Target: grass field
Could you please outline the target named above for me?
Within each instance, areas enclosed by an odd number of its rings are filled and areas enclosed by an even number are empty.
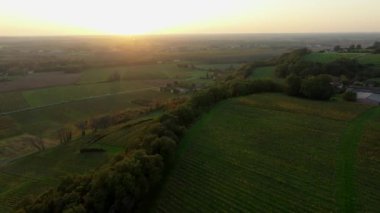
[[[65,102],[74,100],[78,99],[89,98],[96,96],[108,95],[128,91],[132,91],[146,89],[153,89],[153,87],[143,82],[138,81],[126,82],[122,81],[120,82],[115,82],[94,84],[82,85],[76,85],[60,87],[56,87],[43,89],[31,90],[23,92],[25,99],[30,106],[35,107],[43,106],[51,104]]]
[[[47,137],[51,137],[55,134],[55,130],[66,124],[69,124],[78,121],[91,118],[96,115],[115,112],[126,109],[141,108],[142,106],[132,102],[137,99],[150,101],[159,100],[163,101],[173,96],[170,94],[164,93],[153,90],[147,90],[145,91],[138,91],[124,94],[108,96],[97,98],[77,101],[40,108],[21,112],[13,113],[7,116],[9,121],[12,121],[18,128],[22,132],[32,134],[41,134]],[[0,126],[0,138],[7,138],[12,132],[1,131],[1,123]],[[0,117],[0,122],[6,118]]]
[[[152,89],[166,84],[168,80],[185,80],[189,81],[194,80],[198,80],[202,77],[206,76],[206,72],[204,71],[186,69],[182,68],[178,68],[176,64],[158,64],[154,65],[145,65],[96,69],[88,70],[83,73],[79,84],[75,85],[29,90],[22,93],[27,103],[32,107],[37,107],[57,103],[97,96],[112,94],[129,91],[147,89]],[[119,82],[106,82],[109,76],[115,72],[119,72],[124,80]]]
[[[236,69],[240,67],[242,65],[240,64],[196,64],[196,68],[197,67],[204,69],[209,69],[226,70],[232,68]]]
[[[1,82],[0,87],[0,92],[13,91],[18,91],[31,89],[49,87],[53,86],[66,85],[74,84],[78,81],[80,77],[80,73],[73,74],[69,74],[62,72],[45,72],[43,73],[38,73],[19,76],[15,77],[9,81]]]
[[[275,67],[271,66],[269,67],[262,67],[255,69],[249,77],[249,79],[271,79],[275,78]]]
[[[29,105],[23,96],[21,92],[8,92],[4,93],[0,93],[0,113],[24,108],[29,107]]]
[[[95,96],[104,96],[112,94],[149,89],[154,89],[164,85],[169,82],[185,80],[191,82],[209,83],[210,82],[199,78],[206,76],[206,71],[195,70],[180,68],[175,64],[155,64],[151,65],[145,65],[101,68],[85,70],[81,74],[81,78],[78,83],[64,86],[55,85],[54,87],[50,87],[35,89],[31,89],[18,92],[6,92],[0,94],[0,113],[31,107],[39,107],[58,103],[67,102],[80,99],[91,98]],[[109,78],[114,72],[119,72],[123,80],[119,82],[108,82]],[[41,82],[51,86],[58,79],[54,79],[50,82],[43,78]],[[36,75],[32,78],[37,78]],[[32,86],[33,81],[30,86]]]
[[[367,55],[363,57],[358,58],[359,62],[363,63],[364,64],[373,64],[377,66],[380,66],[380,54],[370,54],[372,55]]]
[[[360,63],[365,64],[373,64],[377,66],[380,66],[380,55],[378,54],[358,53],[312,53],[306,56],[305,56],[304,60],[310,61],[314,62],[327,63],[334,61],[338,59],[343,58],[357,59]]]
[[[373,117],[365,117],[370,107],[362,105],[339,102],[320,102],[303,100],[274,94],[261,94],[229,100],[221,103],[200,119],[187,133],[181,144],[176,165],[166,179],[152,210],[154,212],[217,212],[335,212],[341,210],[353,196],[344,197],[340,192],[355,189],[345,183],[356,180],[350,168],[355,168],[355,160],[350,161],[352,165],[345,167],[340,160],[342,155],[350,159],[355,159],[355,152],[351,152],[358,142],[356,136],[344,141],[346,129],[352,128],[360,136],[361,126],[366,124]],[[379,208],[377,190],[380,185],[380,175],[378,172],[371,175],[371,184],[362,186],[377,188],[372,190],[363,188],[363,193],[371,196],[372,202],[370,209]],[[369,201],[359,193],[358,199],[362,201],[356,205],[359,209]],[[371,171],[379,166],[371,167],[368,163],[361,164],[359,160],[358,167]],[[378,136],[373,133],[372,141]]]
[[[379,194],[380,188],[379,180],[380,174],[380,110],[378,107],[377,111],[372,114],[372,118],[370,122],[366,123],[364,127],[363,134],[360,139],[360,143],[358,144],[358,148],[357,165],[355,166],[356,172],[352,175],[356,178],[354,188],[356,191],[356,196],[355,196],[357,200],[356,204],[358,209],[360,209],[364,212],[377,212],[380,208],[380,196]]]

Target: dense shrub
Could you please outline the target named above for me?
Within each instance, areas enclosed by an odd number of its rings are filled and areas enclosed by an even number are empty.
[[[355,102],[357,99],[357,94],[355,92],[351,91],[347,91],[342,95],[344,96],[342,96],[344,100],[352,102]]]
[[[332,79],[328,76],[324,75],[320,75],[315,77],[311,77],[302,81],[301,88],[301,93],[306,97],[311,99],[322,100],[326,100],[330,99],[333,95],[334,93],[334,89],[332,85],[330,84],[331,80]]]
[[[62,212],[69,211],[73,212],[73,208],[79,212],[127,212],[136,208],[137,201],[142,199],[145,194],[160,180],[163,168],[163,163],[161,155],[148,155],[142,150],[137,150],[125,155],[117,161],[112,161],[112,164],[104,167],[95,173],[90,174],[83,176],[74,176],[66,177],[56,189],[53,189],[43,194],[33,201],[28,203],[26,202],[22,203],[22,207],[18,212]]]
[[[287,85],[286,88],[286,92],[288,95],[295,96],[300,96],[301,94],[300,89],[301,91],[301,86],[302,80],[301,78],[295,75],[290,75],[286,80]]]
[[[380,70],[375,66],[370,64],[364,65],[360,63],[355,59],[345,58],[340,58],[334,61],[327,63],[309,62],[311,61],[302,60],[304,56],[310,53],[310,51],[304,50],[296,50],[292,52],[283,54],[278,61],[275,71],[276,75],[281,78],[285,78],[291,75],[296,75],[302,78],[306,78],[310,76],[315,76],[323,74],[327,74],[332,76],[339,77],[344,75],[350,80],[360,80],[360,81],[376,77],[380,77]]]

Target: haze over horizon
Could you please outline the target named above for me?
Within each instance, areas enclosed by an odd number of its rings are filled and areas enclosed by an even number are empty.
[[[85,0],[81,1],[68,0],[61,2],[56,2],[44,0],[29,1],[13,0],[0,0],[0,36],[26,36],[49,35],[121,35],[144,34],[174,34],[223,33],[335,33],[358,32],[380,32],[380,14],[378,10],[380,4],[379,0],[338,0],[334,1],[322,0],[303,1],[299,0],[265,0],[256,1],[248,0],[224,1],[211,0],[207,1],[195,0],[191,1],[175,0],[149,1],[151,0],[131,1],[108,0],[94,1]]]

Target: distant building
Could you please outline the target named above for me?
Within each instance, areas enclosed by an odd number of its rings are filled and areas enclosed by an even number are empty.
[[[355,92],[357,94],[357,98],[358,102],[369,104],[371,104],[380,105],[380,88],[364,87],[350,87],[346,90]]]

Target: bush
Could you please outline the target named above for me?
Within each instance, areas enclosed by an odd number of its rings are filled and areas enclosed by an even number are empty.
[[[357,98],[357,94],[355,92],[351,91],[346,91],[343,95],[343,99],[347,101],[354,102],[356,102]]]
[[[302,79],[299,77],[295,75],[290,75],[286,80],[287,85],[286,89],[286,93],[291,96],[299,96],[300,94]]]
[[[328,100],[332,97],[334,93],[334,89],[332,85],[330,84],[331,80],[330,76],[324,75],[320,75],[315,77],[311,77],[302,81],[301,87],[301,91],[304,96],[311,99],[322,100]]]

